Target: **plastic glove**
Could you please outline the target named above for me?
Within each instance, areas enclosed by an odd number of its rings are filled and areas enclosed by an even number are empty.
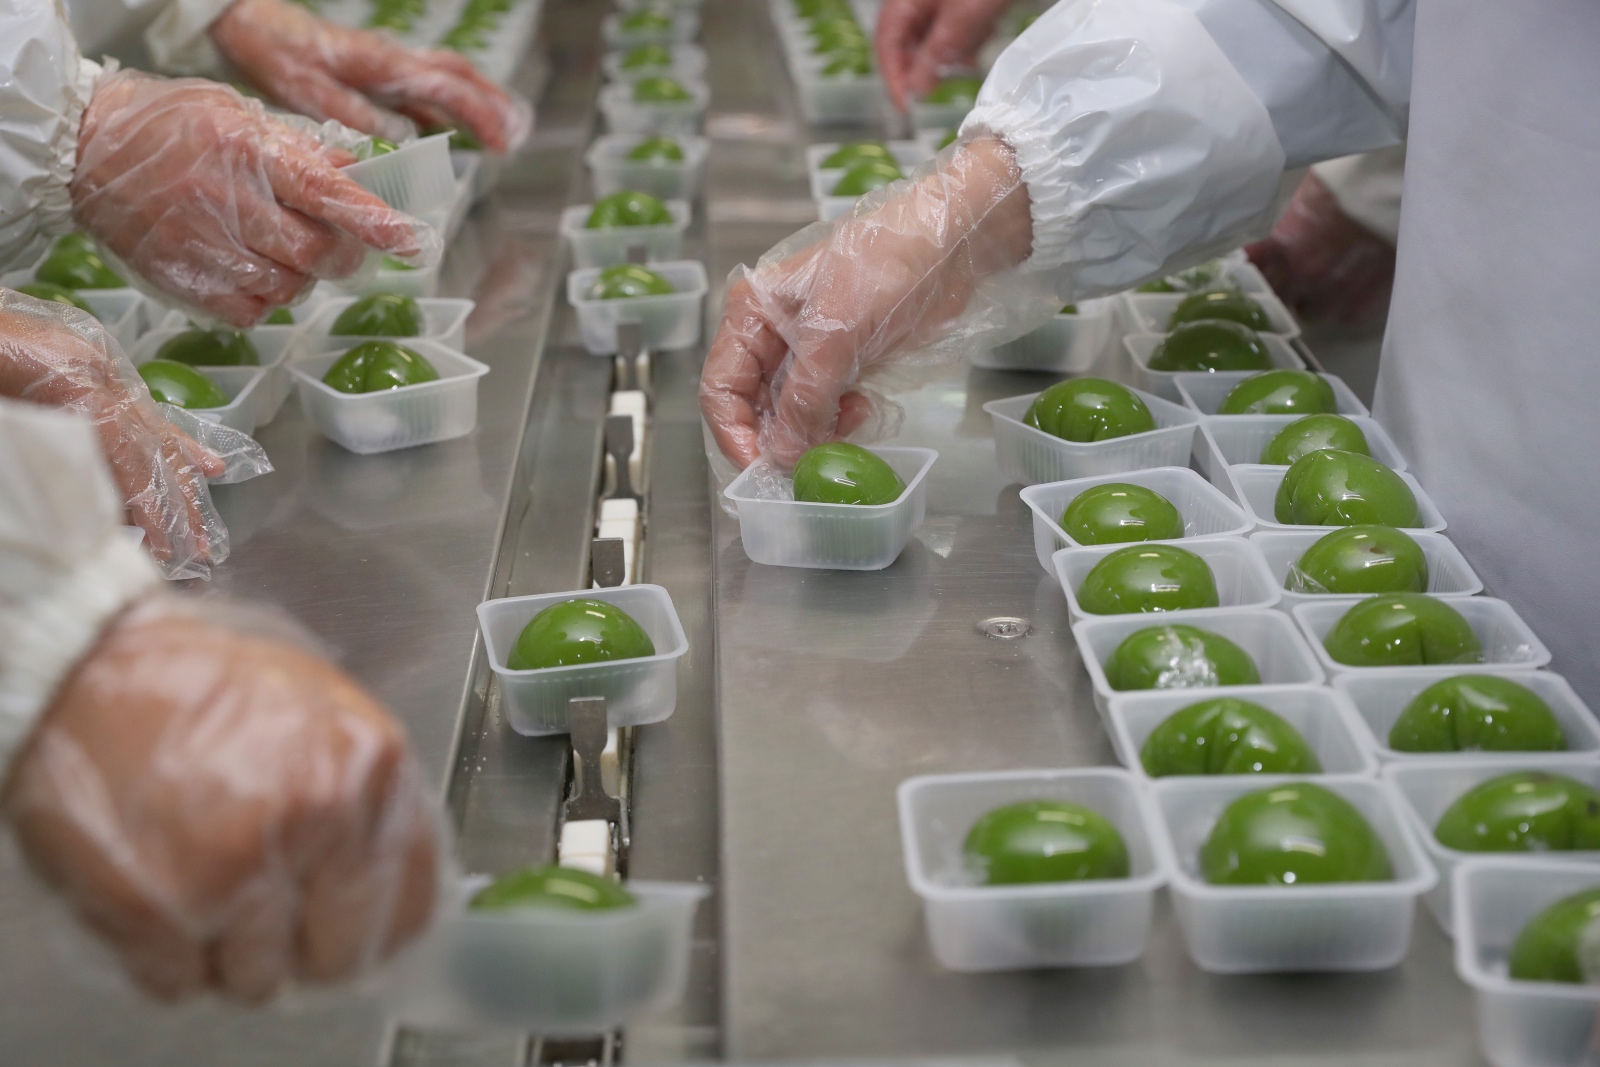
[[[517,147],[529,132],[530,118],[528,108],[478,72],[468,59],[451,51],[410,49],[383,34],[336,25],[287,0],[236,0],[210,27],[213,44],[257,87],[284,106],[317,119],[333,119],[366,132],[399,141],[410,133],[410,124],[386,108],[392,108],[424,127],[443,125],[464,127],[491,151],[504,153]]]
[[[136,606],[115,620],[67,679],[13,762],[1,803],[31,864],[69,899],[85,922],[110,943],[139,985],[162,998],[179,998],[210,988],[232,998],[259,1002],[293,979],[322,983],[346,977],[385,957],[424,926],[433,906],[437,851],[430,807],[401,727],[341,671],[291,642],[252,634],[237,624],[220,625],[173,599],[159,598]]]
[[[243,328],[256,323],[270,308],[292,304],[315,279],[345,277],[360,268],[367,247],[429,263],[441,242],[429,226],[393,210],[335,169],[355,157],[322,144],[313,133],[269,117],[259,102],[246,99],[229,87],[198,79],[169,80],[120,69],[101,78],[83,118],[71,193],[76,223],[155,289],[185,305]]]
[[[878,408],[871,393],[858,385],[866,374],[881,382],[887,372],[955,359],[1006,329],[1038,324],[1061,304],[1047,286],[1023,272],[1008,274],[1004,286],[986,282],[1027,259],[1031,244],[1030,202],[1009,146],[987,137],[956,145],[911,180],[899,182],[859,200],[851,212],[832,223],[812,225],[766,254],[753,270],[734,272],[721,326],[707,356],[700,388],[701,409],[722,452],[741,469],[762,456],[786,470],[811,446],[857,432]]]
[[[1246,252],[1285,303],[1307,322],[1325,318],[1352,325],[1381,317],[1386,309],[1394,277],[1396,248],[1345,214],[1325,184],[1312,173],[1307,174],[1267,238],[1246,247]]]
[[[993,33],[1011,0],[886,0],[879,14],[874,44],[883,76],[895,106],[905,112],[911,99],[931,92],[943,74],[952,69],[971,70],[977,66],[978,52]]]
[[[161,413],[137,374],[99,322],[69,305],[38,300],[0,289],[0,395],[85,414],[93,422],[118,489],[133,521],[144,530],[150,551],[171,577],[196,576],[226,555],[226,533],[212,507],[205,479],[223,474],[224,461],[171,424]]]

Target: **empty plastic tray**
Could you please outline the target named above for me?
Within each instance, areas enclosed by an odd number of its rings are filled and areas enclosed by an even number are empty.
[[[576,310],[584,345],[591,354],[608,355],[618,351],[617,327],[626,323],[637,323],[641,326],[643,345],[652,350],[681,349],[695,344],[700,340],[703,306],[708,287],[704,266],[696,260],[652,264],[650,268],[671,284],[676,291],[670,294],[619,299],[591,299],[586,295],[600,274],[600,268],[588,268],[571,272],[568,277],[568,299]]]
[[[1178,546],[1201,557],[1210,569],[1218,592],[1219,608],[1271,608],[1279,600],[1280,590],[1274,584],[1258,549],[1242,537],[1216,537],[1190,540]],[[1074,620],[1105,617],[1083,611],[1076,591],[1094,567],[1110,553],[1142,545],[1117,544],[1099,546],[1063,548],[1054,554],[1052,561],[1055,574],[1067,598],[1070,617]],[[1190,611],[1146,613],[1151,618],[1173,618],[1181,621]]]
[[[1203,415],[1214,416],[1224,399],[1241,381],[1263,372],[1257,371],[1228,371],[1224,372],[1179,372],[1174,374],[1173,379],[1183,402]],[[1365,416],[1371,413],[1344,381],[1336,375],[1321,373],[1321,377],[1329,383],[1335,395],[1337,413],[1349,416]]]
[[[1037,393],[987,402],[982,409],[992,417],[997,461],[1003,476],[1015,484],[1030,485],[1157,467],[1186,466],[1189,460],[1199,417],[1195,412],[1149,393],[1133,390],[1147,404],[1157,429],[1097,442],[1080,443],[1067,441],[1025,424],[1023,419]]]
[[[1227,485],[1226,467],[1238,465],[1261,465],[1262,451],[1282,429],[1299,420],[1300,416],[1258,415],[1254,416],[1214,416],[1201,418],[1201,445],[1196,449],[1202,472],[1219,485]],[[1404,458],[1379,423],[1366,416],[1346,416],[1361,429],[1367,441],[1371,457],[1398,472],[1407,469]]]
[[[1023,370],[1068,374],[1080,374],[1090,371],[1111,346],[1116,336],[1116,298],[1078,301],[1076,314],[1058,314],[1043,326],[1021,337],[995,348],[973,353],[970,361],[976,366],[992,369]]]
[[[1532,669],[1548,665],[1551,653],[1508,603],[1487,597],[1451,597],[1442,599],[1465,618],[1479,639],[1484,654],[1483,665]],[[1294,607],[1291,612],[1307,640],[1313,645],[1319,660],[1330,673],[1381,674],[1399,670],[1430,672],[1437,676],[1468,672],[1477,664],[1459,664],[1358,667],[1340,663],[1329,655],[1323,643],[1328,633],[1341,618],[1364,598],[1330,597],[1312,599]]]
[[[1289,467],[1254,465],[1239,465],[1227,468],[1228,477],[1232,484],[1235,497],[1260,527],[1268,529],[1328,532],[1338,527],[1283,524],[1275,520],[1275,504],[1278,489]],[[1411,490],[1418,504],[1419,526],[1404,528],[1408,531],[1440,532],[1446,527],[1445,519],[1414,477],[1406,472],[1397,472],[1397,476],[1403,480]]]
[[[1192,372],[1162,371],[1151,369],[1149,363],[1157,346],[1165,340],[1166,334],[1131,333],[1123,338],[1123,343],[1135,365],[1137,379],[1144,388],[1174,402],[1182,400],[1177,388],[1176,379],[1179,373],[1198,373]],[[1272,369],[1305,369],[1304,361],[1285,339],[1273,334],[1261,334],[1261,339],[1271,361]]]
[[[1427,561],[1429,582],[1426,592],[1442,596],[1468,596],[1482,592],[1483,585],[1458,549],[1442,534],[1410,530],[1409,535],[1420,547]],[[1250,538],[1261,549],[1276,583],[1283,587],[1291,569],[1312,546],[1337,528],[1314,530],[1271,529],[1255,531]],[[1283,603],[1287,608],[1302,603],[1313,603],[1335,594],[1294,592],[1284,588]]]
[[[407,339],[405,346],[426,357],[441,376],[438,380],[370,393],[348,394],[335,390],[320,380],[344,352],[325,353],[290,364],[303,410],[321,433],[350,451],[366,454],[383,452],[452,439],[471,433],[476,424],[478,379],[490,371],[486,365],[429,340]]]
[[[690,222],[691,215],[689,203],[671,199],[665,203],[673,222],[654,226],[587,228],[586,223],[594,205],[576,205],[564,209],[560,217],[559,230],[572,246],[574,263],[577,268],[603,267],[629,261],[630,249],[643,248],[648,262],[670,262],[681,258],[683,235]]]

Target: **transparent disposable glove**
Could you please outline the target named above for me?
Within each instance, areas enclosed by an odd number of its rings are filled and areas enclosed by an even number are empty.
[[[98,321],[69,305],[32,299],[10,290],[0,290],[0,395],[81,413],[92,420],[119,492],[133,522],[145,530],[147,547],[170,577],[202,576],[226,555],[226,532],[213,508],[205,479],[223,475],[224,460],[173,425],[162,413],[129,362]]]
[[[437,258],[441,240],[428,225],[395,211],[336,169],[355,160],[347,151],[323,145],[314,132],[281,122],[230,87],[199,79],[167,79],[119,69],[101,77],[81,122],[76,169],[70,187],[75,221],[149,285],[203,317],[217,317],[241,328],[255,324],[268,309],[293,303],[316,279],[345,277],[359,269],[368,247],[426,264]]]
[[[291,641],[252,633],[249,624],[215,621],[173,598],[157,597],[119,615],[68,677],[12,762],[0,803],[32,865],[116,951],[131,976],[154,995],[176,999],[208,989],[248,1002],[261,1001],[290,981],[327,982],[350,976],[387,956],[426,925],[435,896],[437,847],[430,805],[401,726],[344,673]]]
[[[330,118],[371,134],[399,140],[410,134],[409,119],[424,127],[446,125],[466,128],[491,151],[504,153],[516,148],[526,136],[531,122],[528,108],[478,72],[469,60],[453,51],[409,49],[382,33],[339,26],[288,0],[235,0],[210,28],[212,43],[257,87],[283,106],[320,120]]]
[[[911,99],[927,94],[950,69],[972,70],[976,67],[979,51],[992,35],[1011,0],[886,0],[879,14],[874,44],[883,76],[895,106],[905,112]]]
[[[1246,247],[1246,252],[1282,299],[1306,321],[1328,320],[1355,325],[1381,317],[1386,310],[1394,277],[1396,247],[1345,214],[1328,188],[1315,174],[1308,172],[1267,238]]]
[[[886,410],[872,390],[895,372],[948,362],[1008,331],[1019,332],[1047,317],[1060,303],[1040,276],[1009,270],[1027,260],[1031,245],[1030,203],[1010,148],[995,138],[983,137],[954,146],[914,176],[861,199],[850,213],[831,223],[813,225],[768,252],[753,269],[738,268],[731,280],[722,323],[708,354],[700,387],[701,408],[720,450],[741,469],[760,456],[787,470],[811,446],[858,432],[876,414]]]

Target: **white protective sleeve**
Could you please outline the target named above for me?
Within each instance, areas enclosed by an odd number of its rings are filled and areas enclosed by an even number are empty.
[[[1400,145],[1372,152],[1330,160],[1313,166],[1313,171],[1329,190],[1344,213],[1392,245],[1397,244],[1406,148]]]
[[[107,621],[134,599],[161,583],[163,578],[145,552],[118,527],[123,507],[101,454],[100,440],[87,418],[17,401],[0,400],[0,773],[72,667],[90,647]]]
[[[1033,247],[1028,269],[1049,272],[1062,300],[1119,291],[1227,250],[1266,232],[1298,179],[1295,169],[1323,159],[1381,148],[1403,140],[1408,96],[1413,0],[1061,0],[999,56],[962,131],[991,130],[1014,148],[1032,201]]]
[[[69,185],[74,171],[79,125],[101,67],[81,56],[64,13],[56,0],[0,0],[0,272],[29,265],[42,255],[53,238],[72,230]]]

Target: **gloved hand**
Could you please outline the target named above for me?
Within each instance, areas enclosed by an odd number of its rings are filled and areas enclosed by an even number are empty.
[[[160,597],[137,604],[114,621],[69,676],[13,761],[0,801],[30,862],[116,950],[129,973],[149,992],[174,999],[210,988],[230,998],[260,1002],[291,980],[326,982],[346,977],[387,956],[423,928],[433,907],[437,847],[427,797],[401,727],[343,672],[294,644],[200,617],[196,607]]]
[[[283,106],[320,120],[331,118],[370,134],[400,140],[408,134],[410,126],[394,114],[394,110],[424,126],[448,125],[466,128],[491,151],[505,153],[520,145],[531,125],[527,107],[478,72],[469,60],[453,51],[409,49],[380,33],[339,26],[288,0],[235,0],[211,26],[210,37],[217,47],[253,84]]]
[[[886,0],[879,15],[875,36],[875,47],[881,71],[894,104],[901,112],[908,109],[910,98],[923,96],[935,87],[943,73],[954,67],[968,71],[976,66],[979,51],[992,34],[1011,0]]]
[[[394,210],[335,169],[355,157],[273,117],[229,87],[198,79],[164,79],[124,69],[101,77],[81,122],[76,169],[70,187],[75,221],[145,281],[180,303],[243,328],[255,324],[269,308],[290,304],[317,278],[343,278],[359,268],[367,247],[428,263],[438,254],[439,238],[430,227]]]
[[[1026,278],[1008,278],[1003,293],[983,281],[1026,260],[1031,246],[1031,205],[1010,147],[987,136],[954,147],[923,173],[863,198],[850,213],[831,223],[813,226],[773,249],[731,285],[721,326],[707,356],[700,388],[700,405],[721,451],[741,469],[761,456],[787,470],[809,447],[856,432],[873,412],[872,398],[858,386],[863,376],[963,355],[979,337],[1016,324],[1019,305],[1030,302],[1047,314],[1061,302]]]
[[[1283,301],[1299,316],[1307,321],[1326,320],[1355,324],[1380,317],[1386,309],[1394,277],[1396,248],[1345,214],[1328,188],[1315,174],[1308,172],[1268,236],[1244,249]]]
[[[146,387],[101,325],[89,315],[63,304],[36,300],[8,290],[0,290],[0,395],[79,412],[92,420],[118,489],[134,523],[145,530],[148,548],[171,577],[191,577],[225,556],[226,532],[215,517],[205,479],[223,474],[224,461],[171,424],[152,401]]]

